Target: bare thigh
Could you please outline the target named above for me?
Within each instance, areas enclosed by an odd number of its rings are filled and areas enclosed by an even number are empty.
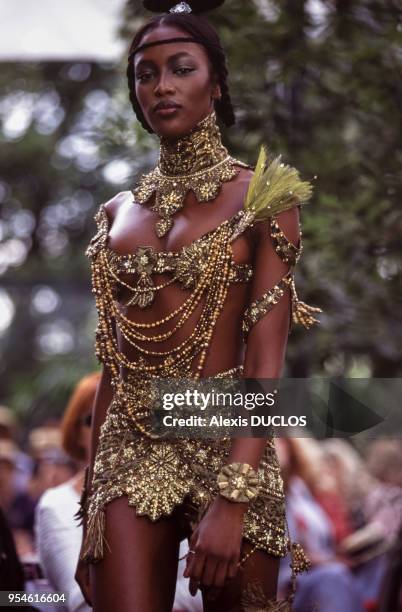
[[[177,574],[180,535],[174,516],[158,520],[155,524],[145,517],[138,517],[134,508],[129,506],[125,496],[111,501],[106,507],[106,529],[105,534],[108,546],[105,546],[105,555],[102,561],[91,566],[92,599],[94,612],[167,612],[172,612]]]
[[[257,550],[247,559],[235,578],[228,582],[224,588],[219,590],[203,589],[204,612],[242,612],[246,609],[268,609],[269,600],[276,599],[280,559],[272,556],[263,551]],[[249,542],[244,542],[242,550],[242,556],[251,550]]]

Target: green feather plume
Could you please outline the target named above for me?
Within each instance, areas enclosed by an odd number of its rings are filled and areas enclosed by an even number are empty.
[[[283,163],[280,156],[273,158],[269,158],[266,148],[262,145],[253,177],[250,183],[244,206],[245,210],[251,214],[258,220],[265,220],[297,205],[306,203],[311,198],[313,187],[309,182],[301,181],[298,170]]]

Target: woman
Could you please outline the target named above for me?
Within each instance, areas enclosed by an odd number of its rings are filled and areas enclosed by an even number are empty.
[[[58,486],[47,490],[41,497],[36,510],[36,534],[40,559],[44,572],[55,591],[68,593],[68,605],[64,608],[72,612],[88,612],[89,610],[74,579],[74,573],[80,550],[82,531],[73,519],[79,507],[79,502],[84,480],[84,466],[88,463],[90,446],[90,430],[95,393],[100,379],[100,373],[96,372],[83,378],[76,387],[64,414],[61,428],[62,432],[62,442],[65,452],[80,466],[80,470],[73,478]]]
[[[202,440],[161,441],[150,431],[149,418],[152,408],[151,381],[162,377],[220,377],[279,378],[283,365],[291,311],[295,320],[313,324],[312,309],[297,300],[291,272],[301,252],[298,205],[310,198],[310,184],[301,182],[296,171],[274,160],[266,170],[263,152],[256,173],[230,156],[222,144],[216,116],[229,127],[235,120],[228,89],[225,56],[216,32],[198,12],[222,4],[221,0],[184,3],[146,1],[145,6],[156,12],[170,11],[146,24],[133,39],[128,62],[128,81],[132,105],[144,128],[160,137],[160,164],[140,180],[134,192],[120,193],[101,208],[97,216],[98,232],[87,251],[92,261],[93,285],[99,316],[96,351],[104,367],[95,407],[84,543],[77,578],[96,612],[110,610],[170,611],[173,601],[180,539],[191,537],[186,569],[192,594],[200,587],[207,612],[274,606],[279,560],[287,551],[282,483],[272,439]],[[227,488],[218,494],[218,474]],[[90,590],[86,572],[84,562],[90,562]]]
[[[331,477],[325,465],[322,449],[318,442],[311,438],[278,438],[277,445],[286,495],[287,509],[287,517],[291,534],[303,544],[311,562],[311,569],[307,574],[300,577],[294,603],[295,612],[309,612],[314,609],[320,612],[334,612],[340,610],[344,612],[364,612],[363,600],[355,577],[343,558],[337,555],[334,525],[315,495],[320,488],[333,486]],[[281,564],[279,580],[280,588],[284,588],[290,576],[289,566],[285,562]]]

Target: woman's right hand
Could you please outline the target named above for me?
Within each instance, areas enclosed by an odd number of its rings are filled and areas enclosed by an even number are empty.
[[[79,559],[76,569],[75,575],[75,579],[79,586],[83,595],[84,599],[88,606],[92,607],[91,595],[90,576],[90,570],[89,563]]]

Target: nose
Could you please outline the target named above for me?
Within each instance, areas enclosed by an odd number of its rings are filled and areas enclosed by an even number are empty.
[[[162,96],[171,95],[175,90],[174,86],[169,75],[164,72],[160,74],[160,77],[155,87],[154,93],[158,96]]]

